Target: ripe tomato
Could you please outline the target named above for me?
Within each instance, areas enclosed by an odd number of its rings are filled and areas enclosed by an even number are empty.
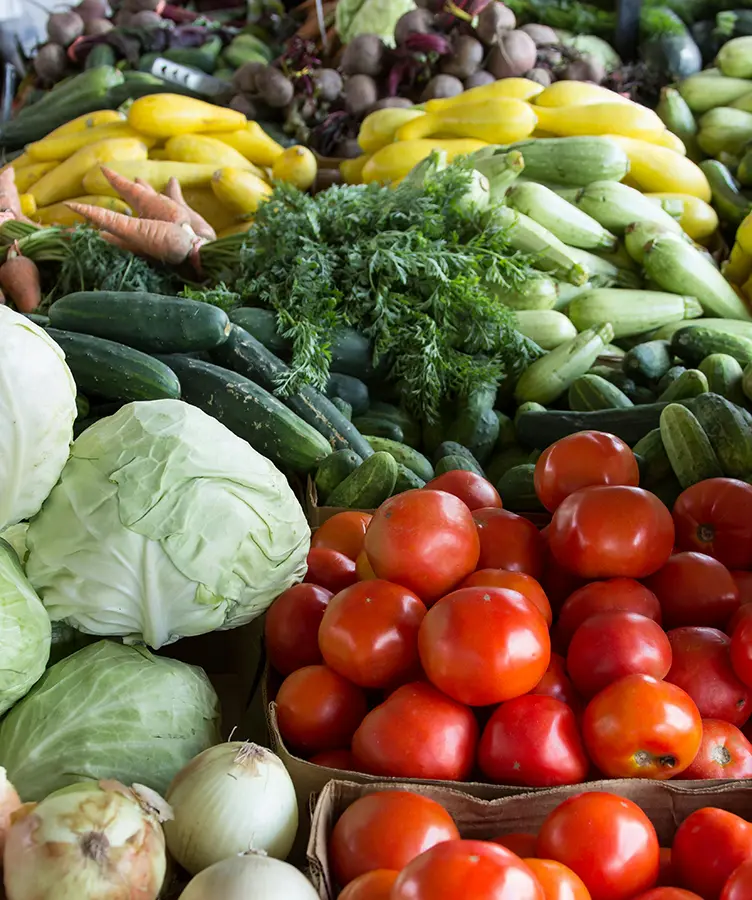
[[[558,654],[552,653],[551,660],[547,669],[540,681],[529,693],[535,695],[541,695],[551,697],[567,704],[579,716],[582,710],[582,700],[571,681],[566,673],[565,660]]]
[[[363,691],[326,666],[316,665],[298,670],[287,677],[280,687],[275,701],[278,727],[282,738],[292,748],[309,755],[322,751],[340,749],[347,746],[367,712],[366,698]]]
[[[554,613],[559,612],[567,598],[580,588],[586,584],[585,580],[575,575],[560,565],[554,557],[549,544],[550,524],[540,532],[545,547],[543,572],[539,580],[551,604]]]
[[[313,756],[309,760],[312,764],[328,768],[346,771],[357,771],[357,765],[351,750],[342,749],[338,750],[325,751]]]
[[[574,711],[563,702],[546,696],[529,694],[502,703],[493,713],[482,734],[478,750],[478,765],[488,780],[498,783],[531,787],[548,787],[579,783],[585,780],[589,770],[589,761],[584,749]]]
[[[392,688],[416,676],[419,672],[418,649],[418,631],[426,613],[425,605],[414,593],[398,585],[380,580],[372,580],[354,584],[331,599],[322,621],[319,632],[319,646],[327,665],[352,682],[364,688]]]
[[[352,559],[337,551],[325,548],[312,548],[309,552],[307,559],[308,569],[306,575],[306,581],[323,587],[335,594],[354,583],[357,579],[355,563]]]
[[[671,667],[671,646],[665,633],[659,625],[651,619],[635,613],[620,611],[612,611],[590,616],[576,631],[569,645],[566,664],[568,673],[577,691],[585,698],[590,698],[615,681],[627,675],[636,674],[649,675],[659,680],[665,677]]]
[[[544,891],[545,900],[591,900],[590,894],[580,877],[565,865],[557,861],[532,858],[526,858],[522,860],[530,867]]]
[[[664,780],[680,774],[691,764],[700,747],[702,730],[700,714],[691,698],[680,688],[644,675],[629,675],[611,684],[592,699],[586,708],[583,719],[583,735],[586,748],[594,764],[605,776],[623,778],[638,777]]]
[[[550,512],[554,512],[567,497],[580,489],[596,485],[620,485],[637,486],[639,482],[639,471],[636,458],[626,443],[614,435],[596,431],[582,431],[562,438],[546,449],[536,463],[534,477],[535,491],[540,501]]]
[[[543,570],[545,543],[535,525],[523,517],[506,510],[492,508],[476,510],[473,514],[480,540],[480,552],[477,569],[505,569],[511,571],[524,573],[538,580]]]
[[[335,550],[353,560],[357,560],[358,555],[362,552],[367,528],[372,518],[370,514],[358,511],[345,511],[336,514],[320,525],[312,535],[311,544],[312,548],[323,548]]]
[[[739,779],[752,778],[752,745],[737,727],[727,722],[716,719],[703,719],[703,734],[700,749],[695,759],[688,769],[683,773],[682,778],[690,780],[703,779]]]
[[[596,614],[619,610],[639,614],[661,624],[661,609],[657,597],[639,582],[630,578],[615,578],[603,581],[595,581],[585,585],[574,591],[565,601],[561,609],[556,626],[557,644],[566,650],[575,632],[587,619]]]
[[[488,480],[474,472],[459,470],[450,470],[436,477],[427,483],[426,488],[431,490],[444,491],[454,495],[464,502],[471,511],[483,508],[502,508],[502,500],[497,490]]]
[[[659,887],[640,895],[634,900],[703,900],[697,894],[680,888],[670,887]]]
[[[458,829],[449,813],[437,802],[420,794],[398,790],[385,790],[364,795],[356,800],[342,813],[333,829],[329,845],[330,857],[335,878],[342,887],[364,873],[379,869],[400,870],[413,859],[439,842],[459,839]]]
[[[660,865],[657,886],[662,887],[673,887],[676,879],[674,875],[671,857],[671,848],[661,847],[660,852]]]
[[[374,775],[443,780],[464,780],[469,776],[474,764],[479,730],[475,717],[470,709],[443,694],[427,683],[415,682],[399,688],[365,717],[353,737],[352,748],[359,769]]]
[[[731,574],[739,590],[740,596],[740,602],[742,606],[752,603],[752,572],[748,571],[732,570]]]
[[[752,861],[748,861],[741,864],[731,875],[726,882],[719,900],[749,900],[752,896]]]
[[[718,900],[726,882],[738,866],[752,858],[752,826],[742,818],[730,812],[707,807],[695,811],[682,822],[675,835],[672,850],[672,859],[678,882],[689,890],[694,891],[707,900]]]
[[[752,485],[730,478],[712,478],[700,482],[684,490],[675,503],[673,513],[676,530],[676,545],[682,550],[697,551],[715,558],[728,568],[745,569],[752,567],[752,521],[747,511],[752,507]]]
[[[453,495],[440,491],[422,489],[405,492],[386,501],[376,512],[366,534],[365,547],[369,561],[377,577],[399,584],[413,591],[428,604],[440,598],[475,569],[479,558],[480,544],[471,513],[463,502]]]
[[[399,872],[395,870],[377,869],[366,873],[351,881],[344,890],[338,896],[338,900],[390,900],[392,888],[398,876]]]
[[[730,645],[730,660],[735,676],[747,687],[752,687],[752,615],[745,615],[734,629]]]
[[[479,900],[546,900],[541,886],[528,866],[513,853],[494,843],[482,841],[456,840],[437,845],[408,864],[398,878],[392,891],[391,900],[456,900],[461,896]]]
[[[550,527],[549,542],[552,553],[559,563],[581,577],[593,579],[618,577],[644,578],[662,567],[673,550],[674,530],[671,514],[655,495],[636,487],[611,485],[586,488],[568,496],[555,511]]]
[[[672,666],[665,680],[679,686],[691,696],[704,718],[722,719],[740,727],[746,722],[752,712],[752,693],[737,677],[733,668],[730,652],[731,642],[727,635],[713,628],[678,628],[668,632],[673,654]]]
[[[525,694],[540,681],[550,661],[550,639],[545,620],[536,607],[518,592],[503,588],[476,587],[461,589],[443,598],[430,609],[421,625],[418,638],[420,659],[428,679],[448,696],[471,706],[485,706]]]
[[[647,587],[655,593],[661,605],[664,628],[669,629],[684,626],[705,626],[723,629],[740,604],[738,589],[729,571],[718,561],[704,554],[691,552],[682,552],[673,555],[659,571],[646,580]]]
[[[526,858],[533,857],[536,851],[537,835],[530,833],[509,833],[492,839],[492,842],[501,845],[514,853],[521,858]]]
[[[541,613],[550,628],[552,621],[552,610],[545,593],[539,583],[532,577],[520,572],[514,572],[502,569],[481,569],[467,577],[460,586],[461,588],[470,587],[494,587],[507,588],[519,592],[535,605]]]
[[[644,812],[633,801],[605,792],[585,792],[567,799],[549,814],[542,826],[538,839],[537,857],[559,861],[567,866],[581,878],[590,892],[592,900],[630,900],[637,894],[654,886],[658,876],[659,866],[659,844],[654,827]]]
[[[732,637],[740,624],[748,619],[752,619],[752,604],[748,603],[743,603],[734,614],[729,621],[725,629],[725,633]],[[739,583],[735,576],[735,580],[739,585]]]
[[[365,551],[364,549],[358,556],[356,562],[356,574],[359,581],[366,581],[376,578]]]
[[[270,663],[281,675],[286,676],[298,669],[321,662],[322,658],[318,643],[319,627],[332,593],[317,585],[304,583],[295,585],[282,593],[273,603],[266,614],[265,625],[265,644]]]

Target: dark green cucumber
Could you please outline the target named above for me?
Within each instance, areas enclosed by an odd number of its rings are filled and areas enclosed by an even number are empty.
[[[353,424],[363,436],[368,435],[374,437],[382,437],[397,442],[404,442],[404,433],[400,425],[390,419],[380,417],[373,415],[366,415],[353,419]]]
[[[713,159],[708,159],[700,163],[700,167],[708,179],[712,194],[713,205],[722,221],[738,225],[743,221],[752,209],[752,203],[741,191],[731,171],[722,163]]]
[[[701,481],[723,475],[723,471],[709,439],[696,415],[681,404],[670,404],[661,412],[660,423],[661,437],[673,470],[681,487],[685,489]]]
[[[660,380],[670,369],[673,358],[668,341],[655,340],[639,344],[628,351],[625,356],[622,363],[624,373],[642,383],[649,383]]]
[[[747,400],[752,400],[752,363],[744,367],[743,373],[742,386],[743,392]]]
[[[713,448],[725,475],[736,478],[746,478],[752,471],[752,418],[748,412],[719,395],[708,393],[696,399],[693,409]]]
[[[50,321],[48,316],[34,313],[24,313],[23,315],[35,324],[43,328],[49,327]]]
[[[132,401],[181,398],[181,386],[174,372],[165,364],[142,352],[115,342],[92,336],[48,328],[47,333],[63,350],[79,392],[112,400]]]
[[[658,397],[658,402],[674,402],[698,396],[708,391],[708,381],[703,372],[698,369],[688,369],[672,382],[668,386]]]
[[[457,413],[445,435],[446,439],[456,441],[469,449],[481,465],[489,458],[492,453],[499,434],[500,422],[493,407],[496,397],[496,390],[479,390],[460,403]]]
[[[405,465],[398,462],[397,465],[398,472],[394,488],[392,494],[402,493],[409,490],[418,490],[426,487],[426,481]]]
[[[114,66],[117,60],[115,49],[107,43],[94,45],[86,57],[84,68],[88,70],[101,66]]]
[[[331,400],[332,405],[343,415],[345,419],[351,422],[352,420],[353,411],[351,405],[346,401],[339,397],[333,397]]]
[[[446,456],[465,456],[477,465],[480,466],[470,450],[457,442],[453,441],[446,441],[438,446],[433,455],[434,464],[437,464],[440,459]]]
[[[680,377],[687,370],[685,366],[681,365],[676,365],[671,367],[668,371],[659,381],[656,387],[656,389],[659,395],[668,388],[668,386]]]
[[[513,446],[516,441],[516,433],[513,419],[498,410],[493,410],[496,416],[499,424],[499,431],[494,450],[499,451],[509,446]]]
[[[671,347],[673,353],[687,363],[697,366],[706,357],[715,353],[724,353],[734,358],[744,367],[752,361],[752,340],[742,336],[725,333],[698,326],[681,328],[672,336]]]
[[[513,512],[527,512],[544,511],[535,491],[534,482],[535,463],[526,463],[509,469],[499,480],[496,486],[505,508]]]
[[[651,431],[635,444],[632,449],[638,460],[640,471],[640,486],[649,489],[663,481],[673,473],[672,467],[665,448],[659,427]]]
[[[287,407],[326,438],[333,450],[351,449],[364,459],[373,454],[370,446],[357,429],[325,396],[311,386],[305,386],[297,393],[279,398]],[[226,341],[212,352],[213,359],[221,365],[249,378],[271,393],[276,393],[279,383],[290,375],[289,367],[268,350],[263,344],[238,326],[234,324]]]
[[[465,455],[448,455],[441,458],[437,463],[435,469],[435,475],[437,477],[449,471],[459,470],[472,472],[485,477],[483,470],[478,464]]]
[[[411,415],[401,408],[391,403],[379,400],[371,402],[368,415],[383,419],[393,420],[402,430],[404,442],[413,448],[419,448],[421,441],[421,430],[419,425]]]
[[[531,451],[518,445],[513,445],[495,454],[487,464],[485,468],[485,475],[492,484],[497,484],[501,477],[510,469],[523,464],[533,462]]]
[[[600,376],[592,374],[585,374],[576,379],[569,388],[567,398],[570,409],[583,411],[588,410],[599,410],[619,408],[629,408],[633,406],[633,402],[615,385]]]
[[[746,402],[742,387],[743,379],[743,368],[737,360],[727,354],[721,353],[715,353],[706,357],[699,365],[699,369],[707,379],[709,392],[721,395],[731,402],[740,405]]]
[[[355,417],[364,416],[370,407],[370,399],[367,385],[362,381],[352,376],[340,373],[333,373],[328,380],[325,393],[330,400],[337,397],[346,401],[350,406]]]
[[[374,451],[382,451],[390,453],[395,459],[399,463],[412,471],[425,482],[430,481],[434,476],[434,469],[427,457],[408,445],[385,438],[376,436],[364,435]]]
[[[60,298],[49,309],[50,327],[92,335],[111,340],[151,353],[186,353],[211,349],[226,341],[231,325],[227,314],[217,307],[199,301],[139,292],[108,292],[99,291],[72,293]]]
[[[250,379],[216,365],[182,355],[169,355],[161,358],[175,372],[180,382],[183,399],[219,420],[232,432],[245,440],[256,450],[281,468],[304,474],[312,470],[331,453],[331,446],[322,435],[268,392]]]
[[[336,451],[325,457],[319,465],[314,480],[319,501],[325,501],[336,487],[362,464],[363,459],[350,449],[344,449]]]
[[[238,307],[229,313],[230,321],[239,326],[259,341],[271,352],[282,359],[289,358],[292,347],[292,343],[277,332],[277,317],[275,313],[266,309],[255,307]]]
[[[328,506],[352,509],[375,509],[391,496],[394,490],[399,472],[398,464],[390,454],[383,452],[376,452],[362,463],[357,469],[340,483],[328,497]]]

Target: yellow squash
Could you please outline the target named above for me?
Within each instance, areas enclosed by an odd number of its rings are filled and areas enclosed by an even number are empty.
[[[25,193],[45,174],[55,168],[59,164],[55,161],[32,164],[15,171],[15,181],[17,188],[20,193]]]
[[[663,201],[677,202],[681,204],[682,212],[679,222],[686,234],[699,243],[704,243],[716,233],[719,225],[719,219],[712,206],[700,198],[691,195],[673,192],[646,193],[648,198],[662,205]]]
[[[37,205],[33,195],[26,193],[21,193],[19,197],[20,205],[21,214],[31,218],[37,210]]]
[[[24,152],[6,164],[0,169],[0,172],[4,171],[10,168],[14,169],[16,172],[22,168],[31,165],[33,162],[28,153]]]
[[[406,141],[447,135],[463,138],[472,138],[489,143],[512,143],[528,137],[536,127],[536,115],[531,106],[523,101],[515,99],[496,99],[465,106],[452,106],[439,113],[429,113],[402,126],[397,132],[397,141]]]
[[[693,162],[669,149],[646,141],[614,135],[607,135],[624,148],[630,162],[629,178],[644,192],[653,192],[689,194],[709,203],[711,199],[710,185],[703,171]]]
[[[530,100],[541,94],[544,90],[542,86],[536,82],[523,78],[504,78],[488,84],[473,88],[453,97],[430,100],[425,104],[425,110],[430,113],[440,112],[455,106],[463,106],[496,99],[507,99]]]
[[[736,234],[736,242],[747,256],[752,256],[752,214],[746,217],[739,227]]]
[[[682,156],[687,156],[686,146],[680,138],[672,132],[667,129],[660,135],[649,142],[669,149]]]
[[[636,104],[617,101],[559,107],[535,107],[539,128],[561,136],[609,135],[616,134],[649,140],[660,136],[665,130],[665,126],[655,112]]]
[[[725,277],[734,285],[743,285],[752,275],[752,255],[747,254],[737,240],[732,247],[729,258],[723,265],[722,270]]]
[[[457,156],[469,154],[488,145],[484,142],[470,139],[443,140],[433,139],[414,140],[391,144],[378,151],[369,158],[363,167],[361,176],[364,183],[378,182],[383,183],[395,182],[401,179],[416,165],[436,150],[446,151],[448,162]]]
[[[70,209],[65,203],[57,203],[44,207],[38,208],[33,218],[38,222],[44,225],[58,225],[67,227],[82,223],[86,221],[84,217]],[[98,195],[86,195],[73,198],[67,202],[72,202],[96,206],[127,215],[132,215],[132,210],[125,202],[118,198]]]
[[[290,183],[304,191],[310,189],[316,180],[318,168],[317,160],[313,153],[307,148],[300,145],[296,145],[287,149],[275,162],[272,168],[272,175],[274,179]]]
[[[33,194],[38,206],[46,206],[84,193],[83,179],[94,166],[98,169],[103,164],[109,165],[117,162],[128,161],[137,167],[143,166],[147,159],[148,149],[142,141],[132,138],[113,138],[84,147],[46,174],[30,188],[29,192]],[[101,193],[95,190],[87,193]]]
[[[569,80],[564,80],[555,82],[536,95],[532,102],[537,106],[554,107],[578,106],[613,102],[632,103],[628,99],[608,89],[594,83]]]
[[[106,109],[84,114],[60,126],[49,133],[46,138],[55,138],[103,126],[126,121],[126,116],[122,113],[115,110]]]
[[[253,224],[253,219],[249,219],[242,222],[229,226],[217,233],[217,238],[222,238],[247,232]]]
[[[371,158],[372,154],[364,154],[351,159],[345,159],[340,163],[339,168],[340,174],[345,183],[350,184],[358,184],[362,183],[362,176],[363,170],[366,164]]]
[[[167,160],[171,159],[165,147],[155,147],[150,149],[149,154],[149,159],[160,160]]]
[[[207,135],[193,134],[184,134],[172,137],[166,142],[165,147],[166,158],[174,161],[215,165],[215,168],[228,167],[238,168],[253,172],[259,177],[263,177],[263,172],[235,149],[222,141]]]
[[[114,171],[132,180],[139,177],[160,192],[164,190],[170,178],[175,176],[182,188],[208,186],[217,167],[212,165],[145,159],[141,161],[125,160],[108,165]],[[83,185],[87,193],[112,196],[118,196],[102,173],[100,166],[96,165],[89,169],[83,180]]]
[[[270,186],[251,172],[227,167],[219,170],[213,175],[211,182],[212,189],[219,200],[238,215],[246,216],[254,213],[261,203],[268,199],[272,191]]]
[[[148,147],[153,146],[156,142],[155,138],[141,134],[134,129],[126,122],[122,121],[75,132],[57,137],[47,137],[39,141],[29,144],[26,149],[33,161],[38,162],[62,161],[67,159],[79,150],[91,144],[112,138],[136,138]]]
[[[388,108],[374,111],[363,120],[358,135],[358,144],[366,154],[372,153],[394,141],[397,130],[407,123],[425,114],[423,110],[413,109]]]
[[[237,223],[237,215],[218,199],[211,187],[186,187],[183,191],[183,197],[187,204],[210,224],[217,234]]]
[[[246,128],[247,118],[240,112],[192,98],[175,94],[162,93],[140,97],[133,102],[128,115],[128,122],[140,133],[166,138],[179,134],[231,131]]]
[[[275,141],[254,121],[248,121],[245,127],[235,131],[214,133],[213,137],[224,142],[238,151],[249,161],[259,166],[267,167],[272,165],[277,158],[285,149]]]

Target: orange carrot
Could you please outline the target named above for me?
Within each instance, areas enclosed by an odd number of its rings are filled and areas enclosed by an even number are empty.
[[[68,208],[82,215],[99,228],[121,239],[133,253],[151,257],[163,263],[175,265],[182,263],[188,258],[196,245],[202,242],[188,225],[155,220],[134,218],[99,207],[67,201]]]
[[[0,267],[0,289],[11,299],[18,310],[23,313],[31,312],[39,306],[42,299],[40,273],[34,261],[21,255],[17,248],[17,242],[9,251],[6,260]]]
[[[12,212],[14,217],[21,217],[21,212],[20,198],[15,181],[15,170],[11,167],[9,167],[0,172],[0,210]]]
[[[179,181],[173,176],[169,180],[165,189],[164,194],[173,201],[181,205],[187,210],[189,217],[189,223],[196,234],[209,240],[215,240],[217,236],[214,229],[201,215],[191,208],[184,198]]]
[[[110,184],[141,218],[156,220],[178,224],[189,224],[189,217],[184,207],[170,199],[159,194],[150,186],[147,188],[122,176],[103,165],[100,169]]]

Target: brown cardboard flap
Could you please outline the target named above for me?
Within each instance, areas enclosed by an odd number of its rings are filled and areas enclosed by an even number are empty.
[[[403,782],[361,784],[354,781],[330,781],[322,790],[313,807],[312,828],[307,851],[310,874],[322,900],[335,900],[336,890],[328,860],[328,845],[331,832],[338,818],[349,805],[364,794],[385,790],[408,790],[431,797],[447,809],[454,819],[463,838],[488,839],[514,832],[537,832],[547,815],[567,798],[585,791],[606,791],[632,800],[644,810],[655,826],[662,846],[670,846],[678,825],[695,810],[708,806],[716,806],[747,818],[752,814],[752,785],[749,781],[659,782],[647,780],[614,779],[520,794],[487,801],[444,785],[419,785]]]

